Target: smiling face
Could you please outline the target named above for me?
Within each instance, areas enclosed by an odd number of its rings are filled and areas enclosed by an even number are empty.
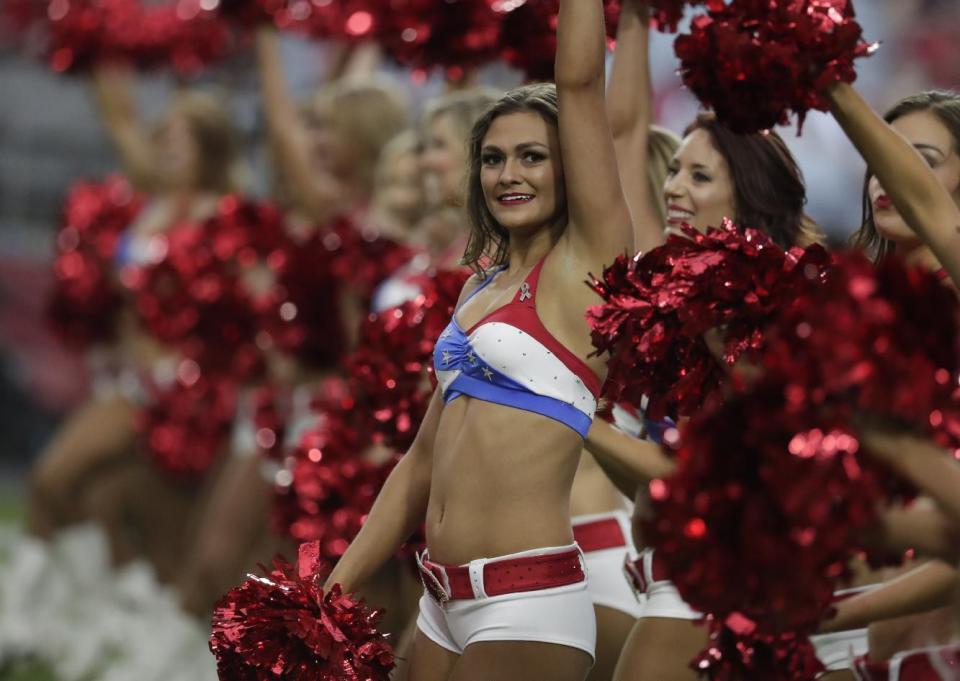
[[[687,223],[704,233],[707,228],[719,226],[724,218],[736,219],[736,211],[734,187],[729,166],[714,144],[709,133],[699,127],[685,137],[670,164],[664,188],[664,195],[667,211],[667,232],[676,231],[682,223]]]
[[[957,151],[957,141],[932,111],[914,111],[892,121],[891,126],[903,135],[918,151],[931,168],[944,188],[951,194],[960,206],[960,156]],[[868,195],[872,206],[875,226],[881,237],[902,244],[915,243],[920,240],[901,217],[876,177],[871,177],[868,184]]]
[[[557,131],[538,114],[530,110],[502,115],[493,120],[482,142],[480,158],[481,165],[480,180],[486,206],[496,221],[508,231],[532,232],[553,223],[564,206],[563,174]]]
[[[157,171],[164,186],[172,188],[191,188],[198,182],[200,157],[197,141],[188,116],[180,106],[174,104],[157,130],[155,137],[157,153]]]

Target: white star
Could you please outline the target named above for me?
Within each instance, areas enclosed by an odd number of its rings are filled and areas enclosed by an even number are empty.
[[[444,350],[442,352],[442,357],[443,357],[442,361],[444,365],[447,365],[450,361],[451,352]]]
[[[492,381],[493,376],[493,372],[487,367],[482,367],[482,371],[484,375],[488,380]]]
[[[450,336],[452,332],[452,328],[448,325],[445,329],[441,334],[439,338],[442,339],[440,340],[445,339]]]
[[[471,365],[476,366],[477,364],[477,358],[474,352],[471,351],[467,356],[468,360],[469,361]]]

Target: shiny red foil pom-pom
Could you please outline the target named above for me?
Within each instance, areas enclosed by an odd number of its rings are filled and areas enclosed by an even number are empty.
[[[315,543],[300,546],[300,556],[296,568],[279,556],[274,561],[274,568],[261,577],[251,575],[242,585],[231,590],[216,604],[213,615],[210,648],[216,658],[219,678],[223,681],[361,681],[386,681],[395,663],[393,651],[386,636],[376,629],[382,613],[371,609],[353,595],[342,593],[339,583],[324,591],[317,558],[318,548]]]
[[[501,15],[501,56],[507,63],[523,72],[528,81],[552,81],[554,77],[554,66],[557,43],[556,31],[558,22],[559,0],[527,0],[521,3],[514,0],[489,0],[492,8]],[[607,38],[612,43],[616,33],[620,9],[620,0],[604,0]]]
[[[877,519],[878,510],[915,492],[869,454],[859,435],[865,419],[937,434],[953,405],[957,376],[958,306],[952,293],[933,275],[889,258],[876,266],[860,254],[837,254],[831,267],[804,286],[765,331],[765,344],[757,362],[762,372],[750,385],[736,387],[725,399],[694,416],[681,433],[675,474],[651,488],[656,516],[643,530],[685,600],[734,631],[720,636],[699,662],[717,678],[736,678],[734,671],[744,664],[755,671],[773,659],[806,671],[806,648],[800,637],[813,633],[830,606],[833,590],[849,576],[848,561],[870,548],[863,535]],[[771,678],[811,678],[798,674]],[[766,652],[745,655],[747,649]]]
[[[438,271],[422,277],[416,282],[421,292],[414,300],[369,317],[362,326],[360,344],[347,362],[353,393],[360,404],[372,414],[375,433],[379,440],[389,448],[404,452],[411,445],[425,413],[434,390],[432,356],[436,340],[449,321],[469,272],[461,271]]]
[[[274,531],[283,536],[289,536],[299,541],[318,541],[323,560],[334,564],[345,551],[362,526],[384,481],[386,473],[379,464],[362,456],[371,444],[371,432],[354,418],[359,411],[349,400],[341,407],[331,406],[322,410],[316,427],[305,433],[296,447],[287,454],[284,470],[278,475],[271,514]]]
[[[659,30],[666,32],[675,32],[686,11],[689,6],[707,5],[709,9],[716,11],[723,10],[726,0],[648,0],[647,4],[649,8],[652,23]]]
[[[465,71],[495,60],[499,52],[500,18],[491,8],[487,0],[385,0],[380,6],[376,38],[387,54],[403,65],[426,70],[437,68],[445,69],[449,78],[456,80],[464,76]]]
[[[690,33],[678,36],[675,46],[684,82],[704,105],[716,111],[719,119],[736,132],[750,133],[787,123],[790,111],[798,114],[801,127],[806,113],[811,109],[829,110],[827,91],[832,84],[855,81],[854,60],[871,54],[875,47],[864,42],[851,0],[798,0],[794,2],[767,2],[763,0],[734,0],[730,4],[694,18]]]
[[[205,372],[224,372],[239,380],[253,377],[263,370],[263,356],[257,345],[258,320],[262,313],[255,304],[258,292],[251,282],[250,270],[263,266],[269,282],[273,281],[269,266],[285,257],[283,223],[280,213],[268,204],[258,204],[230,195],[221,200],[216,215],[201,224],[183,224],[155,236],[157,257],[145,266],[132,269],[124,280],[136,293],[137,310],[144,325],[158,340],[172,346],[201,366]]]
[[[139,413],[137,421],[144,453],[166,473],[187,481],[198,480],[204,476],[224,452],[233,425],[239,386],[232,378],[201,375],[195,363],[186,359],[179,367],[177,380],[171,386],[153,386],[150,403]]]
[[[729,371],[720,362],[732,365],[745,353],[760,348],[763,328],[781,308],[793,300],[799,288],[820,275],[830,258],[820,246],[783,250],[761,231],[741,230],[728,221],[720,227],[702,234],[685,225],[686,238],[672,234],[664,245],[636,258],[619,257],[592,286],[605,302],[587,311],[597,352],[612,352],[605,391],[612,401],[641,404],[644,396],[650,397],[646,415],[652,419],[687,416],[698,410],[723,381]],[[722,361],[710,351],[703,334],[714,329],[722,329]]]
[[[413,248],[381,236],[377,231],[355,223],[347,218],[338,218],[328,227],[322,238],[323,245],[331,252],[333,273],[358,299],[363,309],[369,309],[373,294],[377,286],[408,262],[414,253]]]
[[[50,66],[59,72],[83,70],[103,61],[121,61],[139,68],[172,68],[179,72],[190,73],[227,55],[233,46],[230,33],[217,11],[204,8],[198,0],[176,0],[166,4],[146,5],[138,0],[51,0],[48,7],[48,47]]]
[[[121,235],[140,211],[145,198],[133,190],[125,179],[115,176],[101,182],[80,182],[72,187],[66,199],[61,226],[56,237],[56,254],[53,267],[54,284],[48,304],[48,317],[60,337],[74,348],[85,349],[98,342],[108,342],[115,337],[117,316],[122,300],[120,287],[115,283],[115,254]]]

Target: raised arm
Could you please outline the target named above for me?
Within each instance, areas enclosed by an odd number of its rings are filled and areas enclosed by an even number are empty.
[[[433,446],[443,404],[441,393],[437,388],[413,444],[390,474],[375,502],[365,523],[328,578],[327,585],[341,583],[346,591],[354,590],[363,584],[391,557],[395,554],[424,518],[430,493]]]
[[[632,224],[621,185],[606,108],[605,93],[605,36],[602,0],[561,0],[558,27],[558,44],[555,74],[559,100],[559,136],[562,154],[570,222],[568,232],[577,253],[584,253],[586,263],[596,267],[606,264],[625,249],[633,250]]]
[[[661,199],[652,189],[648,169],[648,147],[652,122],[652,83],[649,60],[649,10],[641,0],[625,0],[622,6],[609,85],[607,91],[607,108],[624,194],[633,220],[634,249],[645,252],[662,244],[665,238],[661,215],[656,206]]]
[[[308,131],[287,84],[276,30],[267,26],[262,26],[257,31],[255,41],[258,67],[267,131],[273,153],[286,189],[299,210],[311,218],[322,223],[332,217],[338,198],[343,194],[341,185],[329,174],[318,172],[311,159]]]
[[[836,606],[836,614],[820,626],[820,633],[827,633],[862,628],[876,621],[917,614],[938,608],[949,602],[960,585],[960,575],[955,568],[941,561],[930,561],[879,586],[839,602]]]
[[[887,124],[866,102],[852,86],[841,83],[831,89],[832,113],[874,173],[903,219],[929,246],[956,285],[960,285],[960,210],[924,160],[908,141]]]
[[[622,493],[632,499],[636,496],[637,488],[653,479],[664,477],[673,472],[675,465],[656,443],[634,438],[624,433],[602,419],[595,417],[585,441],[585,449],[593,456],[604,471]]]
[[[102,65],[95,68],[92,75],[94,97],[108,135],[121,161],[125,174],[137,188],[146,191],[157,190],[157,179],[154,171],[155,163],[155,150],[149,134],[139,118],[133,94],[134,84],[131,72],[113,65]]]

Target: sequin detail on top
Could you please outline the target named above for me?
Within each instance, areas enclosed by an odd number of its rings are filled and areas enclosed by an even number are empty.
[[[563,423],[585,438],[592,421],[601,385],[599,378],[583,361],[566,348],[545,328],[536,312],[536,291],[544,260],[541,260],[522,283],[512,301],[488,314],[469,330],[462,329],[454,316],[437,341],[434,352],[434,365],[445,403],[462,395],[539,414]],[[502,270],[498,270],[485,280],[467,300],[477,294]]]

